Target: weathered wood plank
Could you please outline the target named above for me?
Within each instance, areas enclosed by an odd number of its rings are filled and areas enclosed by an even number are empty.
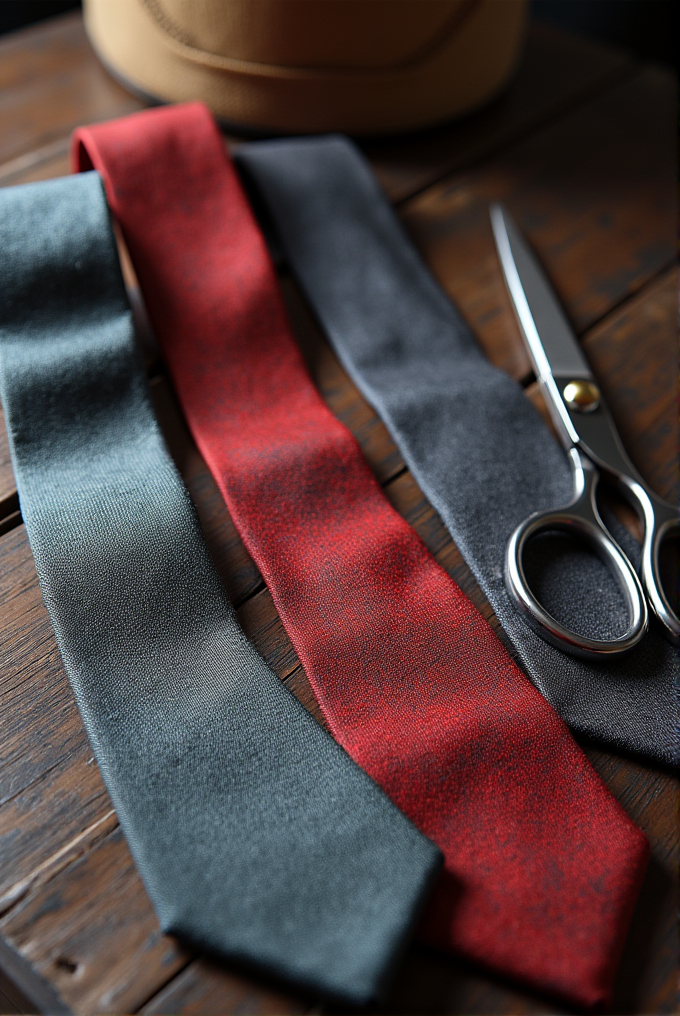
[[[43,776],[67,760],[85,762],[91,757],[77,712],[63,675],[63,669],[52,630],[40,596],[34,567],[24,530],[22,526],[0,538],[0,600],[3,606],[0,622],[2,661],[0,673],[0,695],[2,699],[2,756],[0,760],[0,809],[31,787]],[[8,868],[3,865],[0,880],[8,877]]]
[[[65,814],[57,815],[59,839],[55,837],[54,852],[30,868],[29,874],[6,890],[0,900],[0,918],[29,894],[44,886],[75,860],[89,851],[119,825],[114,809],[105,807],[111,803],[106,799],[103,784],[99,781],[100,813],[89,825],[70,840],[64,840],[64,832],[68,820]],[[39,822],[32,826],[31,822],[22,822],[20,817],[14,827],[23,834],[25,854],[38,847],[42,854],[47,854],[44,831]],[[39,815],[41,800],[35,803],[35,813]],[[21,849],[21,844],[14,850],[15,856],[19,856]],[[86,818],[85,809],[81,808],[79,818]],[[15,858],[10,856],[7,860],[10,866]],[[31,846],[31,835],[34,841]]]
[[[66,138],[40,149],[32,151],[16,159],[11,160],[0,167],[0,186],[10,186],[66,176],[70,173],[69,146],[69,139]]]
[[[65,1005],[78,1014],[133,1012],[188,962],[189,954],[172,940],[159,932],[156,919],[120,830],[116,829],[101,842],[19,903],[0,923],[0,934],[31,966],[36,975],[51,984]],[[31,985],[21,985],[25,992]]]
[[[401,200],[454,170],[488,154],[602,88],[630,69],[630,60],[623,54],[538,24],[530,26],[519,71],[503,95],[485,109],[451,125],[411,136],[364,145],[385,187],[394,200]],[[0,143],[0,179],[64,157],[68,135],[76,125],[121,115],[142,108],[142,103],[123,89],[102,68],[87,40],[79,13],[73,13],[39,24],[0,42],[0,89],[0,121],[3,125],[3,139]]]
[[[424,189],[448,174],[481,159],[518,138],[539,128],[631,71],[632,66],[625,54],[539,23],[529,25],[523,56],[516,74],[503,94],[487,107],[456,122],[434,129],[399,138],[362,144],[383,186],[393,201],[399,202]]]
[[[491,361],[518,379],[531,373],[529,360],[516,328],[511,325],[512,315],[489,224],[488,203],[503,200],[540,257],[577,332],[582,333],[673,262],[675,254],[673,121],[676,104],[673,77],[661,69],[647,69],[472,172],[451,177],[402,207],[402,219],[429,266],[468,321]]]
[[[146,1016],[171,1016],[176,1013],[188,1016],[221,1016],[225,1013],[237,1013],[241,1016],[293,1016],[309,1011],[310,1004],[302,999],[273,989],[255,990],[250,982],[235,975],[219,964],[201,959],[193,962],[140,1010]]]
[[[29,1013],[34,1007],[24,995],[19,990],[16,985],[0,967],[0,1012],[5,1016],[14,1016],[17,1014]]]
[[[678,271],[674,268],[648,286],[638,295],[610,314],[584,337],[583,346],[594,373],[601,386],[627,451],[643,478],[663,497],[676,502],[679,494],[678,453],[680,431],[677,410],[677,382],[678,360],[677,341]]]
[[[80,124],[109,119],[139,110],[144,105],[113,80],[96,58],[85,35],[80,14],[73,12],[5,37],[0,43],[0,165],[67,139],[72,130]]]
[[[18,496],[13,494],[10,500],[10,505],[7,501],[0,503],[0,508],[9,513],[3,515],[0,511],[0,535],[3,535],[20,525],[22,521],[21,513],[18,509]],[[11,511],[15,504],[17,507],[16,511]]]

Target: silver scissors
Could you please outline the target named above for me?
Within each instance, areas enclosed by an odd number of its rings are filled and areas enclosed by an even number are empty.
[[[535,513],[516,528],[507,544],[505,578],[508,591],[529,624],[547,641],[577,656],[604,658],[628,652],[642,640],[648,628],[650,611],[661,623],[674,646],[680,644],[680,621],[661,582],[660,571],[661,545],[671,535],[680,532],[677,508],[652,492],[629,460],[603,398],[575,336],[542,269],[512,219],[500,204],[490,206],[492,228],[505,280],[538,379],[560,439],[568,453],[574,482],[574,498],[565,508]],[[628,612],[628,627],[624,634],[612,639],[593,639],[566,629],[543,608],[528,585],[522,560],[527,543],[540,532],[563,530],[582,540],[605,562],[624,594]],[[644,529],[640,576],[604,524],[597,508],[596,492],[600,471],[615,483],[640,516]]]

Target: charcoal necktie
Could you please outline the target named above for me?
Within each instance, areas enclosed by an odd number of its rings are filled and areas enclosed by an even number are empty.
[[[198,104],[157,110],[78,131],[73,142],[76,165],[100,169],[134,264],[154,328],[192,432],[221,489],[245,543],[260,568],[335,737],[419,827],[443,849],[447,865],[423,924],[422,936],[500,972],[589,1006],[607,998],[644,863],[644,840],[599,781],[562,722],[515,665],[488,626],[384,497],[351,434],[329,413],[310,380],[289,328],[268,253],[216,128],[206,108]]]
[[[672,764],[678,761],[677,706],[678,658],[659,630],[653,630],[629,657],[604,663],[580,660],[542,641],[527,625],[510,600],[503,578],[504,551],[511,533],[531,513],[568,504],[572,491],[571,473],[564,453],[517,384],[488,363],[456,309],[429,273],[398,222],[359,151],[344,137],[255,143],[236,154],[273,221],[275,233],[296,276],[347,372],[387,425],[416,480],[442,518],[502,624],[526,673],[572,728],[605,743]],[[611,620],[625,628],[620,595],[592,554],[557,558],[548,540],[532,564],[532,579],[546,591],[553,615],[597,637],[612,635]],[[637,550],[621,526],[615,536],[633,556]]]
[[[0,386],[23,513],[47,609],[92,746],[131,849],[163,928],[211,951],[251,963],[325,993],[364,1003],[379,993],[440,864],[439,851],[420,834],[282,685],[242,634],[205,547],[195,510],[166,450],[151,409],[98,174],[0,190]]]

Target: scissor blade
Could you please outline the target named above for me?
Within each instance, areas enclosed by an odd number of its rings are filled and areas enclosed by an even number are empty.
[[[501,204],[493,204],[490,209],[491,221],[499,257],[511,298],[539,380],[546,380],[550,374],[560,377],[572,376],[579,379],[592,379],[591,371],[580,349],[578,342],[550,285],[536,258],[508,213]]]

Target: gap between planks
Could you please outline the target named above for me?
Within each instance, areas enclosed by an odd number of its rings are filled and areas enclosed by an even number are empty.
[[[34,170],[41,165],[61,157],[67,158],[70,146],[70,134],[15,157],[0,165],[0,186],[10,186],[12,178]]]
[[[609,319],[614,320],[627,306],[645,297],[649,290],[659,283],[670,272],[678,267],[676,259],[671,259],[655,271],[643,284],[639,289],[625,294],[608,308],[605,312],[588,323],[587,327],[575,333],[581,344],[594,330],[606,325]],[[528,384],[537,379],[533,373],[527,376],[531,378]],[[523,388],[528,387],[523,378],[519,383]]]
[[[0,898],[0,917],[4,917],[34,888],[42,888],[67,867],[90,850],[117,828],[119,824],[115,811],[111,809],[99,819],[71,840],[38,866],[27,876],[9,887]]]
[[[494,147],[471,156],[448,169],[443,169],[441,174],[391,202],[396,209],[400,209],[412,201],[423,196],[431,188],[439,185],[450,176],[468,172],[500,155],[505,154],[521,144],[529,138],[538,134],[545,128],[552,126],[586,106],[589,102],[600,97],[644,71],[648,64],[631,63],[613,69],[594,85],[586,86],[582,89],[517,130],[513,136],[501,141]],[[2,172],[0,166],[0,182]]]

